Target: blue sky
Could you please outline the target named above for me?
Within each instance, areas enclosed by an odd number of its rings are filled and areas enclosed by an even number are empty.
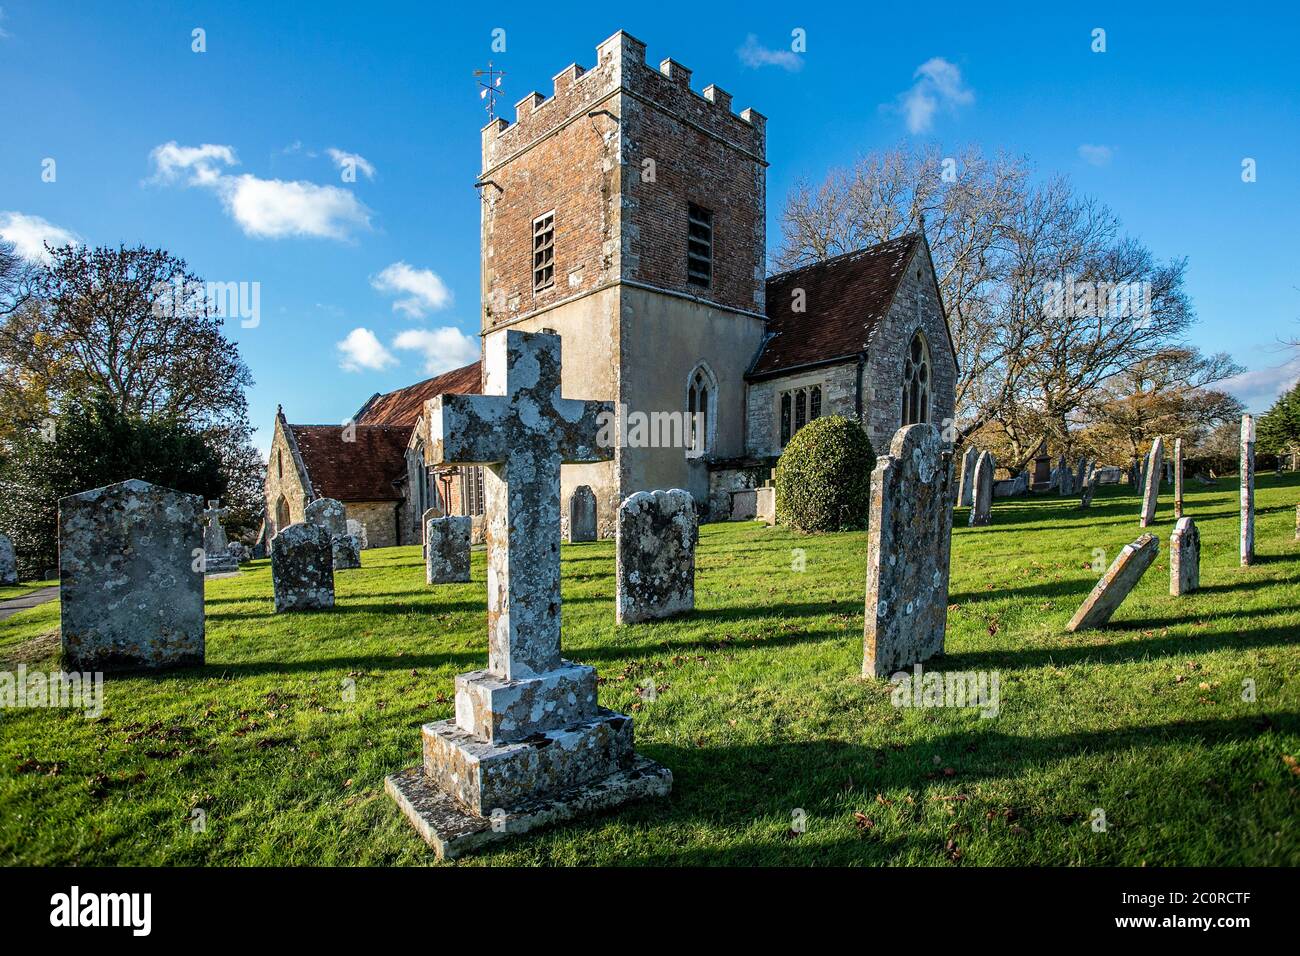
[[[28,3],[3,0],[0,21],[0,233],[22,240],[69,234],[93,244],[144,243],[180,254],[206,280],[259,283],[259,324],[227,323],[255,377],[249,408],[265,449],[277,401],[298,422],[342,422],[372,393],[399,387],[465,360],[478,326],[478,199],[473,187],[485,114],[470,73],[491,59],[505,71],[502,115],[533,89],[549,94],[551,77],[572,61],[591,66],[597,43],[621,27],[647,43],[652,64],[669,55],[693,70],[696,90],[714,82],[768,117],[769,248],[778,242],[778,210],[792,183],[879,147],[906,141],[935,142],[954,152],[966,143],[1027,155],[1043,174],[1062,172],[1117,211],[1128,229],[1162,257],[1188,256],[1188,285],[1199,319],[1191,340],[1207,351],[1227,351],[1250,370],[1232,389],[1258,412],[1300,375],[1300,363],[1278,340],[1299,337],[1300,84],[1294,68],[1300,18],[1294,6],[1250,5],[1194,16],[1186,3],[1137,13],[1128,5],[1091,4],[1060,12],[967,3],[912,5],[677,4],[579,5],[312,3]],[[791,30],[806,30],[807,53],[790,56]],[[1106,30],[1106,52],[1092,53],[1092,30]],[[1241,181],[1245,157],[1256,160],[1256,182]],[[192,52],[195,28],[205,30],[206,53]],[[496,28],[505,29],[505,53],[490,49]],[[342,178],[350,156],[356,182]]]

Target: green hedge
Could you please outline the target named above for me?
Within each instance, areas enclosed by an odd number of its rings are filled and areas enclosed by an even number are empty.
[[[837,531],[865,527],[868,515],[870,478],[876,462],[876,456],[864,429],[856,421],[839,416],[827,416],[810,421],[792,437],[777,464],[775,479],[778,521],[803,532]]]

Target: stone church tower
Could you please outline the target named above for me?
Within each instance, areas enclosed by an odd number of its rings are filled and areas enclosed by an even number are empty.
[[[610,534],[618,504],[625,495],[641,489],[683,487],[703,503],[709,496],[709,461],[745,455],[746,372],[763,343],[765,331],[765,118],[753,110],[733,113],[730,95],[714,86],[692,92],[690,71],[671,59],[649,68],[643,43],[621,31],[598,46],[595,67],[569,66],[554,77],[553,96],[532,93],[517,103],[515,123],[495,119],[482,132],[482,170],[477,184],[482,202],[482,330],[485,335],[510,327],[526,331],[552,330],[563,338],[563,379],[570,396],[613,401],[633,417],[670,412],[689,423],[676,447],[619,447],[614,462],[564,467],[562,499],[584,484],[595,490],[601,534]],[[648,432],[650,442],[673,433],[668,425]]]

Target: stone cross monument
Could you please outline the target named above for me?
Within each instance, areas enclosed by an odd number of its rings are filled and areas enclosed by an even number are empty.
[[[484,466],[488,594],[489,669],[457,677],[455,718],[422,727],[424,765],[387,778],[387,789],[439,857],[456,856],[486,842],[637,798],[668,794],[672,772],[634,752],[632,719],[597,706],[595,669],[561,659],[560,516],[562,463],[606,461],[613,456],[613,403],[562,398],[560,337],[503,330],[485,339],[485,394],[444,394],[426,403],[432,463]]]
[[[230,573],[239,570],[238,559],[228,552],[229,542],[220,521],[228,512],[229,508],[222,508],[218,499],[209,499],[207,503],[207,507],[202,513],[206,521],[203,537],[204,563],[205,574]]]

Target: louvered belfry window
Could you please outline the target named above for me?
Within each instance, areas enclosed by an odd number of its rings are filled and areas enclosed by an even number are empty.
[[[549,288],[554,285],[554,211],[537,218],[533,225],[533,287],[535,291]]]
[[[688,236],[687,277],[690,284],[706,287],[711,286],[713,257],[713,212],[692,203],[688,205]]]

